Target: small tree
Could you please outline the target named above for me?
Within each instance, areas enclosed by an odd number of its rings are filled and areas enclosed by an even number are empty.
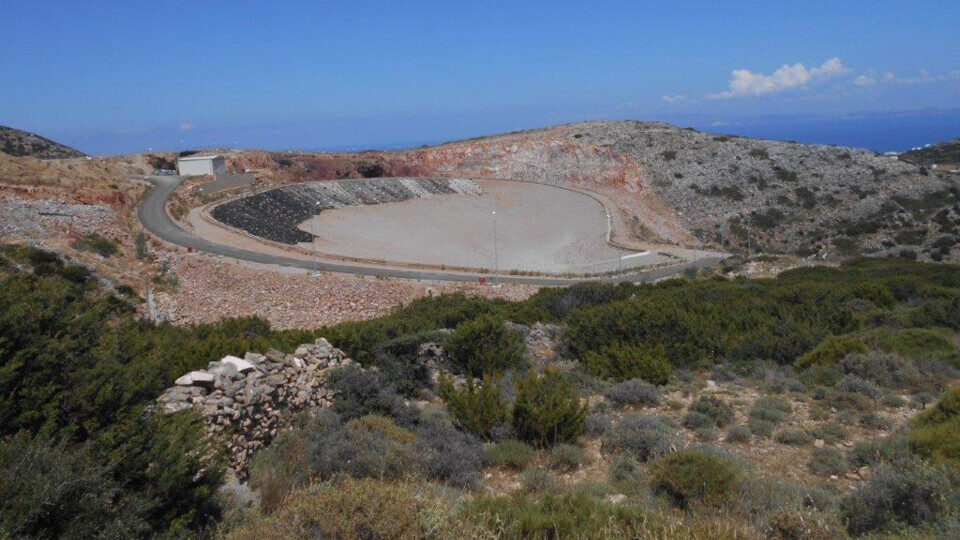
[[[135,238],[136,258],[140,260],[144,260],[149,257],[149,253],[147,247],[147,237],[145,233],[139,232]]]
[[[449,377],[441,376],[439,387],[439,394],[445,401],[459,427],[488,439],[492,439],[495,428],[507,422],[507,407],[497,381],[489,374],[484,376],[483,384],[476,386],[472,379],[468,379],[467,385],[460,389],[455,389]]]
[[[513,408],[513,426],[519,437],[539,446],[551,445],[560,442],[572,441],[582,432],[588,408],[583,405],[572,383],[563,373],[549,370],[541,374],[532,372],[516,382],[516,398]]]
[[[445,349],[454,364],[466,374],[477,377],[487,372],[500,372],[506,369],[521,366],[523,362],[523,341],[518,333],[507,329],[500,318],[487,315],[461,323],[450,337]]]

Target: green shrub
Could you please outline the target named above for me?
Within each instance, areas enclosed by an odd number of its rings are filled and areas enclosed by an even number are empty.
[[[553,491],[556,481],[553,475],[547,470],[539,468],[531,468],[524,471],[521,476],[521,483],[523,490],[527,493],[540,493]]]
[[[581,465],[587,461],[587,457],[583,449],[575,444],[564,443],[555,446],[550,452],[549,459],[550,467],[555,470],[566,472],[572,471],[578,469]]]
[[[118,250],[116,242],[96,233],[92,233],[76,240],[73,244],[73,248],[83,251],[92,251],[106,258],[116,254]]]
[[[581,434],[587,413],[587,407],[581,403],[580,398],[567,377],[560,372],[548,370],[541,374],[531,372],[516,382],[516,398],[513,406],[512,417],[514,429],[520,438],[540,446],[551,445],[555,443],[572,441]]]
[[[859,421],[859,425],[865,429],[878,430],[890,430],[893,426],[893,422],[888,418],[873,412],[868,412],[861,415]]]
[[[712,427],[716,425],[714,419],[708,415],[697,411],[689,411],[684,417],[681,424],[688,429],[695,430],[708,427]]]
[[[712,425],[696,428],[694,431],[697,439],[701,442],[710,442],[715,441],[718,437],[718,432],[717,428]]]
[[[616,504],[606,501],[583,490],[573,490],[561,494],[545,493],[535,497],[520,494],[510,497],[483,496],[467,504],[464,510],[465,519],[482,524],[487,532],[483,537],[494,538],[633,538],[647,534],[657,524],[639,504]]]
[[[796,367],[800,370],[816,365],[834,366],[843,357],[852,353],[860,353],[865,354],[869,352],[868,346],[859,336],[851,334],[844,335],[830,335],[811,351],[797,359],[795,363]]]
[[[833,422],[822,423],[809,429],[810,433],[814,438],[823,440],[826,444],[835,444],[847,440],[850,434],[848,429],[841,425]]]
[[[623,455],[616,458],[611,464],[608,473],[609,480],[623,491],[629,493],[636,493],[646,482],[646,475],[636,460],[630,456]]]
[[[849,453],[848,459],[855,467],[868,466],[873,466],[883,463],[895,463],[912,457],[911,452],[904,438],[900,437],[889,436],[861,441],[856,443]]]
[[[691,403],[689,411],[702,414],[708,417],[718,427],[722,427],[728,425],[734,419],[734,412],[731,406],[721,398],[711,395],[700,395]]]
[[[279,433],[269,446],[255,455],[250,464],[250,486],[260,492],[259,507],[269,513],[277,509],[289,494],[308,485],[313,472],[309,460],[309,447],[304,429],[292,429]]]
[[[784,429],[775,434],[774,439],[781,444],[786,444],[796,446],[801,446],[809,444],[813,442],[812,436],[806,431],[798,429]]]
[[[594,412],[588,415],[585,420],[583,434],[588,437],[598,437],[604,435],[611,426],[612,424],[612,420],[608,415]]]
[[[659,458],[651,464],[651,473],[654,489],[669,496],[678,507],[685,508],[694,502],[710,505],[718,505],[732,492],[738,476],[737,468],[728,460],[700,449],[692,449],[673,452]]]
[[[419,411],[396,392],[380,372],[362,369],[354,363],[331,371],[327,380],[328,386],[336,392],[332,407],[345,421],[372,414],[386,416],[405,426],[411,426],[419,422]]]
[[[954,387],[946,392],[936,404],[928,410],[920,414],[913,420],[907,433],[907,442],[913,450],[921,455],[937,460],[947,460],[960,465],[960,387]]]
[[[678,444],[675,432],[672,426],[660,417],[634,415],[625,417],[604,435],[602,447],[605,452],[625,452],[643,462],[654,459],[674,449]]]
[[[495,465],[516,470],[521,470],[527,467],[533,457],[534,449],[533,447],[523,442],[514,439],[510,439],[488,446],[488,453],[491,460]]]
[[[899,395],[892,393],[887,393],[882,396],[881,400],[881,404],[887,407],[894,408],[901,408],[905,406],[907,402],[904,398]]]
[[[747,425],[752,434],[759,437],[764,437],[768,438],[772,436],[776,428],[776,423],[770,421],[757,418],[749,418]]]
[[[843,452],[835,447],[823,447],[814,449],[811,458],[808,462],[807,466],[810,471],[820,476],[839,475],[849,469],[849,464]]]
[[[423,423],[416,432],[415,457],[418,472],[428,479],[440,481],[459,487],[471,487],[475,485],[481,470],[487,463],[489,459],[483,446],[479,440],[470,434],[462,432],[443,422],[428,421]]]
[[[645,382],[640,379],[630,379],[610,386],[603,391],[604,398],[616,404],[623,405],[627,404],[636,405],[656,406],[659,402],[659,397],[657,388],[653,385]]]
[[[632,379],[640,379],[652,384],[661,385],[668,383],[672,368],[666,357],[665,349],[661,347],[651,349],[619,344],[606,347],[598,353],[594,352],[588,353],[584,360],[588,371],[595,376],[606,379],[621,381]]]
[[[472,379],[468,379],[467,384],[461,389],[455,389],[452,382],[448,377],[442,376],[440,380],[438,395],[446,401],[447,405],[457,424],[463,429],[487,439],[492,439],[496,430],[506,422],[508,417],[507,405],[503,397],[498,381],[494,380],[492,376],[486,375],[481,385],[477,388]]]
[[[311,467],[311,477],[327,480],[344,474],[357,478],[398,478],[410,472],[415,462],[414,442],[415,438],[412,433],[398,426],[389,418],[379,417],[375,420],[370,417],[356,418],[344,423],[337,414],[329,410],[323,410],[304,427],[308,443],[308,461]]]
[[[729,443],[745,444],[752,443],[753,435],[748,427],[744,426],[734,426],[728,430],[725,440]]]
[[[896,533],[904,527],[916,527],[933,528],[948,526],[960,508],[960,477],[955,469],[947,466],[932,465],[916,460],[899,462],[896,466],[881,465],[866,482],[840,502],[840,511],[847,523],[847,531],[855,536],[870,533]]]
[[[792,412],[792,406],[788,400],[779,396],[764,396],[755,401],[749,413],[749,419],[770,422],[774,424],[778,424],[787,420]]]
[[[465,374],[479,378],[485,373],[502,371],[523,366],[524,362],[523,352],[524,348],[523,340],[517,332],[507,329],[500,318],[491,315],[481,317],[461,323],[448,339],[445,349],[453,364]]]

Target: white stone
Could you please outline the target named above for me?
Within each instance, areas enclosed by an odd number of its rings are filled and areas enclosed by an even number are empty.
[[[179,386],[193,386],[193,379],[189,373],[180,377],[175,380],[175,384]]]
[[[256,369],[254,365],[250,362],[232,355],[228,355],[221,359],[221,362],[233,365],[240,373],[247,373]]]
[[[196,386],[212,386],[215,378],[213,374],[205,371],[192,371],[183,377],[190,377],[191,385]]]

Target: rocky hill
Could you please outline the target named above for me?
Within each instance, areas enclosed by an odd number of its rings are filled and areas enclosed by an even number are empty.
[[[77,150],[32,133],[0,125],[0,152],[17,157],[32,157],[40,159],[53,159],[83,157],[85,154]]]
[[[232,167],[258,169],[280,182],[368,176],[453,176],[524,179],[591,189],[609,197],[618,206],[629,235],[646,240],[719,247],[736,252],[762,251],[837,259],[854,255],[893,255],[936,260],[959,260],[960,250],[953,249],[960,239],[960,182],[952,175],[860,149],[754,139],[702,132],[661,123],[629,121],[601,121],[580,123],[473,139],[406,151],[327,154],[245,152],[231,157]]]
[[[945,164],[960,165],[960,138],[950,141],[933,145],[901,154],[900,158],[927,166]]]

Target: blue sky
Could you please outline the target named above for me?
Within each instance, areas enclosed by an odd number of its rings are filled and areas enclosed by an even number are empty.
[[[541,2],[274,2],[8,1],[0,24],[0,123],[41,133],[98,153],[208,145],[308,148],[345,148],[410,144],[594,118],[685,119],[698,126],[767,115],[842,115],[848,113],[960,108],[960,2],[805,1]]]

